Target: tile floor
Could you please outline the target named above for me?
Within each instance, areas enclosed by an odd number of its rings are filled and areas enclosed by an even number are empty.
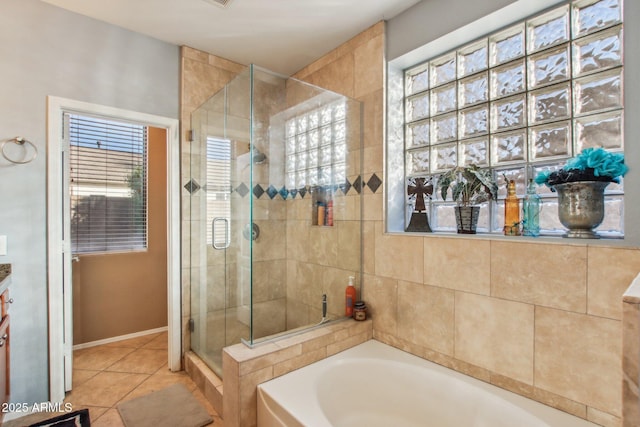
[[[202,393],[184,371],[174,373],[168,370],[167,361],[167,333],[159,333],[74,351],[73,370],[73,390],[67,394],[65,401],[73,404],[73,410],[89,408],[92,427],[124,427],[116,406],[121,402],[144,395],[176,383],[184,384],[193,394],[214,419],[214,423],[209,425],[216,427],[223,427],[222,420],[205,398]],[[57,414],[33,414],[28,416],[3,423],[2,427],[22,427]]]

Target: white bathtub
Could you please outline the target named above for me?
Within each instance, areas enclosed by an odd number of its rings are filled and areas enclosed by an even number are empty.
[[[417,357],[374,340],[362,344],[258,386],[258,427],[322,427],[326,426],[341,427],[427,427],[578,427],[597,426],[592,423]]]

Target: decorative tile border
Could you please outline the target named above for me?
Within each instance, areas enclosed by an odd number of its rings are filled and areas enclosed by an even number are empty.
[[[295,189],[288,189],[285,187],[278,188],[271,184],[255,184],[251,190],[244,182],[239,184],[236,188],[231,188],[231,193],[237,193],[240,197],[244,197],[251,192],[258,200],[263,197],[267,197],[273,199],[279,196],[282,200],[299,198],[303,199],[314,187],[307,186]],[[330,188],[335,192],[340,191],[343,195],[347,195],[353,191],[360,195],[366,186],[375,194],[382,184],[382,180],[374,173],[365,181],[359,174],[352,184],[347,178],[344,183],[331,186],[327,186],[322,188]],[[191,195],[201,189],[207,191],[206,185],[201,187],[195,179],[192,179],[183,186]]]
[[[196,179],[192,179],[184,185],[184,187],[188,192],[192,194],[198,191],[201,187],[195,180]]]

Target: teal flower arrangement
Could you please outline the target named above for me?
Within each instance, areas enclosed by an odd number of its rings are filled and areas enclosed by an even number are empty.
[[[545,185],[549,187],[553,190],[554,185],[572,182],[586,181],[619,182],[621,178],[627,173],[628,169],[624,162],[624,154],[608,152],[602,148],[599,147],[595,148],[586,148],[578,155],[568,160],[566,164],[562,169],[553,172],[547,171],[542,171],[536,176],[535,181],[538,185]]]

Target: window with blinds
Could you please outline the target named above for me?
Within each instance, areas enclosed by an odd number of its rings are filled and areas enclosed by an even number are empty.
[[[231,203],[230,199],[231,189],[231,144],[229,140],[222,139],[211,137],[207,137],[206,150],[206,184],[205,189],[206,193],[207,229],[207,240],[208,244],[214,243],[219,247],[226,246],[227,238],[226,222],[218,220],[213,223],[214,219],[219,218],[230,222],[231,212]]]
[[[83,116],[66,113],[64,118],[70,147],[71,244],[73,253],[85,253],[119,251],[146,250],[147,245],[147,126],[97,117]]]

